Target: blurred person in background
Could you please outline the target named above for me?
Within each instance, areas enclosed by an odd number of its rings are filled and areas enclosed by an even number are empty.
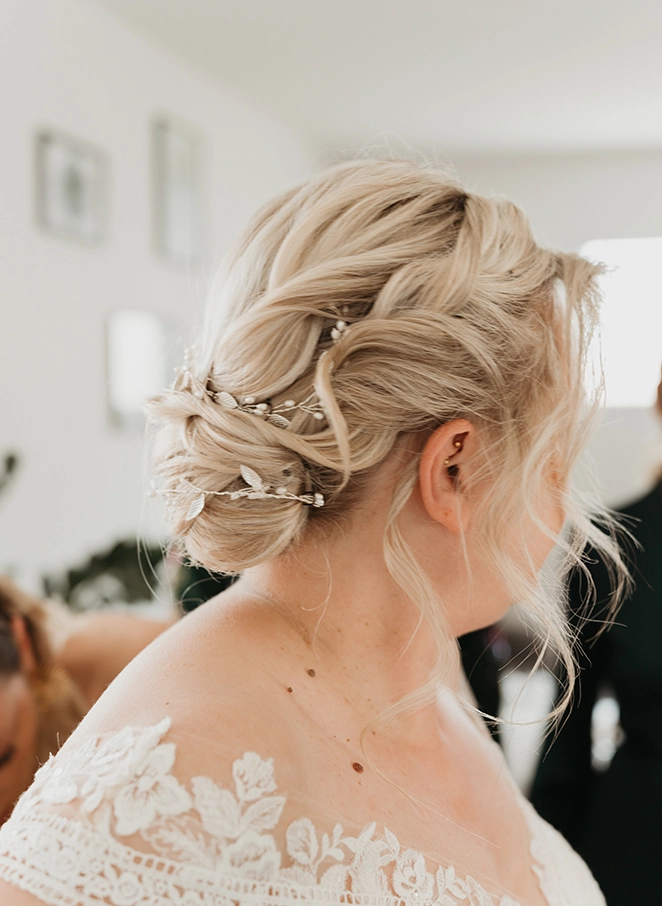
[[[57,751],[100,695],[131,659],[167,627],[168,622],[146,619],[123,613],[98,613],[75,615],[59,602],[41,600],[25,593],[4,576],[0,576],[0,824],[7,819],[19,795],[29,786],[38,767]]]
[[[622,520],[634,540],[627,543],[627,558],[634,581],[634,591],[621,608],[616,623],[605,631],[601,621],[609,610],[611,590],[609,570],[601,556],[590,548],[583,557],[596,591],[596,615],[578,634],[581,674],[573,705],[557,739],[552,734],[538,768],[530,798],[541,815],[558,828],[586,861],[605,894],[609,906],[630,906],[635,903],[651,903],[659,901],[659,866],[662,837],[662,475],[645,496],[619,509]],[[615,731],[616,752],[607,766],[594,756],[593,709],[603,694],[614,695],[620,711],[620,726]],[[570,615],[579,613],[590,592],[590,581],[578,568],[569,581]],[[658,385],[656,411],[662,417],[662,382]]]

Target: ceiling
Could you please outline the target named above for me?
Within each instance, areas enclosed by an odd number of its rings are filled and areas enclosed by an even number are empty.
[[[403,142],[425,152],[556,151],[662,147],[662,3],[658,0],[429,0],[201,0],[95,0],[107,10],[180,57],[227,82],[260,105],[292,123],[316,148],[355,151],[372,143]]]

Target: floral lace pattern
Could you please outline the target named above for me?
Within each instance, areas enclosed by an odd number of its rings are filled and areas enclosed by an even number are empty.
[[[93,739],[64,757],[53,757],[40,769],[30,790],[20,799],[9,822],[0,830],[0,876],[41,898],[49,906],[195,906],[291,906],[296,900],[314,904],[355,904],[379,906],[520,906],[510,897],[493,898],[472,877],[459,877],[452,867],[429,871],[423,854],[402,847],[393,832],[377,835],[374,822],[356,836],[346,836],[338,823],[331,834],[319,832],[306,816],[292,821],[285,830],[285,855],[278,848],[272,833],[279,823],[287,799],[277,791],[273,762],[249,751],[232,764],[234,790],[225,789],[206,777],[193,777],[188,788],[172,775],[176,754],[176,744],[162,741],[171,723],[167,718],[152,728],[126,728],[99,740]],[[563,879],[563,859],[559,863],[559,878],[551,878],[538,866],[542,886],[551,906],[569,903],[598,906],[605,903],[578,857],[568,863],[575,871],[574,899],[556,896],[550,883],[572,890]],[[38,806],[63,806],[78,801],[76,819],[68,818]],[[121,839],[141,840],[140,851]],[[594,887],[582,883],[581,868]]]

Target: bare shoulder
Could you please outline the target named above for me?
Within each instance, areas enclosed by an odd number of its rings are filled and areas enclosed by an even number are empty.
[[[95,702],[105,689],[127,664],[169,626],[172,621],[156,621],[127,613],[107,612],[99,612],[76,618],[65,642],[57,653],[57,660],[77,685],[90,707]]]
[[[154,725],[167,716],[171,723],[170,738],[178,744],[178,766],[187,774],[208,773],[211,759],[216,766],[227,765],[246,751],[254,751],[290,762],[298,719],[290,691],[293,672],[303,673],[304,669],[288,651],[287,634],[268,610],[231,597],[227,601],[220,596],[185,617],[165,632],[129,664],[106,691],[82,723],[70,742],[72,746],[90,737],[118,730],[128,725],[137,727]]]
[[[32,817],[42,809],[85,823],[90,807],[87,799],[81,806],[87,788],[97,790],[105,797],[140,805],[145,795],[158,799],[165,815],[179,815],[199,795],[215,803],[247,781],[269,790],[298,791],[299,767],[297,739],[297,709],[283,679],[292,668],[285,638],[271,612],[231,599],[228,606],[224,601],[211,601],[167,630],[133,660],[104,693],[43,775],[30,808]],[[0,903],[7,906],[43,906],[40,900],[0,880]],[[43,795],[51,783],[55,796]],[[65,778],[66,791],[60,789],[61,778]]]
[[[0,879],[0,902],[5,906],[44,906],[43,901],[28,893],[15,887]]]

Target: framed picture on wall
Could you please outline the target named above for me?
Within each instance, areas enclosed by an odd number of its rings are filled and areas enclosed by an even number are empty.
[[[105,232],[108,167],[105,155],[99,150],[79,140],[55,131],[42,131],[36,137],[36,202],[38,222],[49,231],[60,236],[97,244],[103,237]]]
[[[153,212],[154,218],[154,242],[157,253],[173,264],[190,267],[201,259],[203,249],[202,182],[202,152],[201,139],[195,131],[181,124],[161,118],[153,124],[152,139],[153,148],[154,188]]]

